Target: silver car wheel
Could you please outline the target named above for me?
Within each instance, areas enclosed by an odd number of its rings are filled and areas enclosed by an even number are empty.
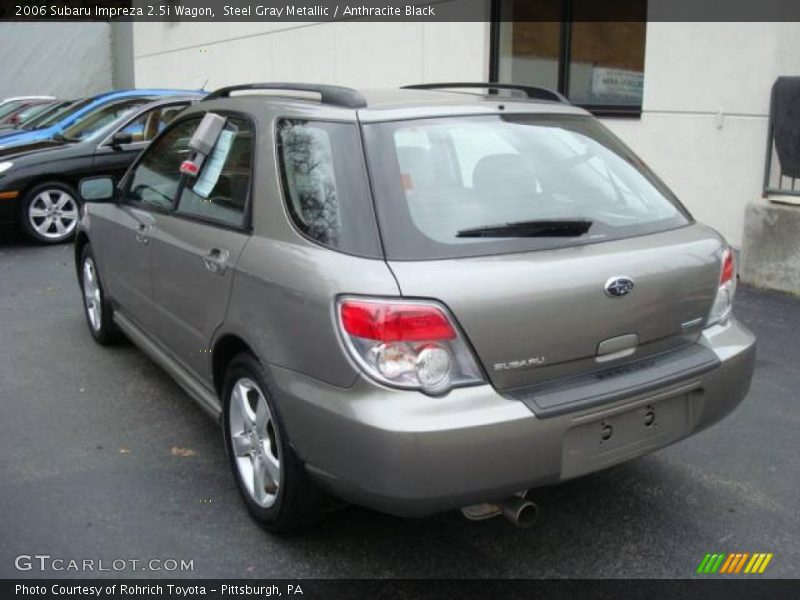
[[[87,257],[84,261],[83,266],[83,286],[84,300],[87,313],[91,326],[95,331],[99,331],[102,325],[102,298],[96,270],[94,263],[91,257]]]
[[[75,229],[78,219],[78,206],[76,200],[64,190],[55,188],[44,190],[35,196],[28,208],[28,219],[33,229],[41,236],[48,239],[60,239],[68,237]]]
[[[258,505],[265,508],[271,507],[276,502],[281,478],[281,468],[277,430],[264,395],[255,382],[248,378],[239,378],[233,386],[229,404],[229,430],[232,450],[241,480],[253,501]]]

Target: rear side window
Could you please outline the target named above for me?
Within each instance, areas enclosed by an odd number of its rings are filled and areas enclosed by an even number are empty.
[[[130,133],[132,137],[132,142],[152,141],[172,120],[178,113],[188,106],[188,102],[183,104],[162,106],[154,108],[136,118],[124,126],[120,131],[126,133]]]
[[[373,257],[381,257],[378,234],[367,183],[358,129],[355,124],[289,119],[281,119],[277,126],[278,153],[285,204],[292,222],[301,233],[319,244],[351,254]]]
[[[575,115],[501,115],[401,121],[364,126],[378,214],[387,258],[398,260],[432,259],[498,254],[559,247],[638,236],[679,227],[691,220],[669,190],[618,140],[594,118]]]
[[[182,190],[176,213],[211,220],[234,227],[243,227],[252,174],[254,136],[252,127],[248,121],[230,116],[211,153],[205,160],[201,170],[196,178],[188,181]]]

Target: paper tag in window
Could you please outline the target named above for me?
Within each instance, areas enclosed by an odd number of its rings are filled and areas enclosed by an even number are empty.
[[[195,177],[197,175],[199,168],[196,162],[189,160],[184,160],[180,167],[180,172],[191,177]]]
[[[203,198],[208,198],[212,191],[216,185],[232,145],[235,133],[230,130],[223,130],[220,134],[211,154],[206,160],[206,164],[192,189],[194,193]]]

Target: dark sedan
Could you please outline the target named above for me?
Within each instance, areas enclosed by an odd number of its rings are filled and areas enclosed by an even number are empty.
[[[153,101],[146,98],[130,98],[105,106],[80,120],[54,139],[0,150],[0,225],[18,224],[29,237],[43,243],[57,243],[72,238],[78,219],[78,196],[75,189],[78,181],[87,175],[109,175],[115,178],[121,177],[138,154],[175,115],[202,95],[173,96]]]

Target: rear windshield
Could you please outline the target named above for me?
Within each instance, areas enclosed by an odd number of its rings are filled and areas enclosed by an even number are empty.
[[[19,101],[11,101],[4,104],[0,106],[0,118],[4,117],[13,113],[17,111],[21,107],[25,105],[25,101],[17,100]]]
[[[17,123],[23,124],[33,119],[43,112],[51,109],[53,105],[50,103],[40,103],[29,106],[17,113]]]
[[[415,260],[487,255],[569,246],[648,234],[684,226],[692,220],[667,188],[629,150],[594,117],[576,115],[496,116],[412,120],[364,125],[364,129],[376,206],[387,258],[397,260]],[[555,222],[559,227],[541,227]]]
[[[54,110],[38,116],[26,124],[28,128],[39,128],[48,127],[73,114],[93,101],[90,99],[68,103],[64,103]]]

